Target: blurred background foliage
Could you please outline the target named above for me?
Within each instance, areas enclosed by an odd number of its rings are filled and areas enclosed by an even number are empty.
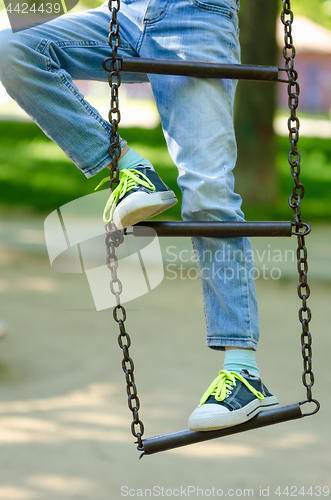
[[[331,29],[331,0],[291,0],[291,5],[296,14],[302,15],[309,18],[318,23],[324,26],[329,29]],[[95,8],[104,3],[102,0],[79,0],[79,3],[77,7],[79,9]],[[0,10],[4,9],[4,5],[3,1],[0,1]],[[277,3],[279,3],[279,12],[280,12],[282,3],[281,0]]]
[[[297,15],[301,15],[306,17],[319,24],[331,30],[331,0],[291,0],[291,5],[294,11]]]
[[[86,179],[57,146],[52,143],[35,124],[28,122],[0,122],[0,157],[1,161],[0,178],[0,198],[2,207],[18,210],[39,211],[47,213],[72,200],[91,193],[105,175],[104,171],[91,179]],[[307,138],[300,138],[300,149],[305,170],[304,177],[306,188],[306,195],[303,202],[305,220],[330,220],[331,216],[330,194],[331,190],[331,143],[330,139]],[[160,126],[154,129],[125,128],[123,134],[130,144],[143,155],[148,157],[169,187],[175,191],[180,200],[181,196],[176,182],[177,170],[173,164],[168,153],[162,131]],[[289,147],[288,137],[277,137],[276,167],[279,179],[279,198],[275,204],[266,208],[243,202],[244,211],[248,220],[291,220],[291,212],[287,201],[292,189],[292,180],[287,162]],[[159,217],[173,219],[180,219],[180,203]]]

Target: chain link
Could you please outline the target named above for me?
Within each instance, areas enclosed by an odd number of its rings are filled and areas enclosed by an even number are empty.
[[[111,91],[110,108],[108,117],[111,128],[109,155],[111,159],[110,187],[119,183],[119,176],[118,163],[121,153],[120,138],[118,128],[121,118],[119,107],[119,88],[121,84],[121,76],[120,74],[122,59],[118,57],[117,51],[120,44],[119,25],[117,17],[117,14],[120,8],[120,0],[109,0],[108,7],[111,13],[111,19],[109,27],[109,31],[108,40],[112,53],[111,57],[107,58],[103,61],[103,67],[109,74],[108,81]]]
[[[298,296],[302,300],[302,305],[299,310],[299,320],[302,326],[301,342],[304,372],[303,371],[302,380],[307,392],[307,399],[299,404],[314,402],[317,408],[308,415],[318,412],[320,406],[318,401],[312,398],[312,387],[314,384],[314,375],[312,369],[312,338],[309,329],[309,324],[311,320],[311,311],[307,304],[307,300],[310,295],[310,290],[307,279],[308,270],[307,251],[305,244],[305,237],[310,231],[310,227],[309,223],[304,223],[301,216],[301,202],[305,193],[304,185],[300,182],[300,155],[297,148],[299,137],[300,122],[296,114],[299,102],[300,87],[297,81],[298,74],[294,67],[295,49],[292,35],[293,13],[291,9],[290,0],[283,0],[283,9],[281,15],[281,20],[284,26],[284,43],[283,54],[285,61],[285,70],[287,74],[288,82],[288,105],[290,112],[290,116],[288,120],[289,140],[291,147],[288,157],[290,169],[294,184],[289,200],[289,205],[293,212],[295,231],[293,232],[297,237],[298,246],[297,249],[297,266],[299,277],[299,283],[297,288]]]
[[[105,241],[106,245],[107,253],[106,263],[111,273],[110,288],[111,293],[115,296],[116,301],[116,305],[113,310],[113,317],[119,328],[118,343],[123,353],[122,368],[125,375],[127,390],[128,402],[128,406],[132,413],[133,417],[131,425],[131,431],[133,435],[137,440],[138,450],[143,451],[143,445],[142,438],[144,431],[144,426],[139,417],[140,404],[134,377],[134,364],[129,352],[129,348],[131,344],[131,339],[125,328],[126,313],[125,309],[120,302],[120,296],[122,292],[122,284],[117,274],[118,265],[118,261],[115,250],[124,240],[124,232],[117,229],[114,223],[110,222],[105,227],[106,237]],[[112,51],[111,57],[103,60],[103,67],[109,74],[108,80],[111,91],[111,95],[109,116],[109,120],[111,127],[109,154],[112,161],[109,188],[119,183],[119,173],[118,162],[121,153],[120,138],[118,130],[118,126],[121,118],[119,107],[119,89],[121,82],[120,69],[121,71],[121,60],[117,54],[117,50],[120,44],[119,25],[117,15],[120,8],[120,0],[109,0],[108,5],[111,15],[108,40]]]
[[[118,344],[123,353],[122,366],[127,386],[128,406],[131,411],[133,416],[133,420],[131,424],[131,431],[133,435],[137,440],[138,450],[143,451],[142,437],[144,432],[144,426],[139,417],[140,402],[137,393],[137,389],[134,377],[134,364],[129,352],[129,348],[131,345],[131,339],[125,328],[126,314],[126,310],[120,302],[120,295],[122,292],[122,284],[117,275],[118,264],[118,260],[115,253],[115,249],[124,242],[124,231],[119,231],[111,221],[105,226],[106,238],[105,240],[107,252],[107,266],[111,273],[110,287],[111,293],[116,297],[116,305],[113,310],[113,317],[115,321],[119,326]],[[115,284],[119,290],[115,290],[114,285]]]

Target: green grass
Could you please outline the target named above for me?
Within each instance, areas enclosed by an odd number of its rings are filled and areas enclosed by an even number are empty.
[[[18,210],[27,208],[31,211],[47,213],[72,200],[93,192],[94,188],[105,175],[104,171],[91,179],[87,179],[63,153],[60,149],[45,136],[35,124],[28,122],[0,122],[0,204],[4,209],[8,208]],[[315,139],[301,138],[299,143],[302,160],[302,170],[301,179],[306,187],[306,193],[302,205],[304,220],[330,220],[331,214],[330,194],[331,190],[331,141],[323,139]],[[171,160],[166,147],[161,128],[150,130],[130,128],[123,130],[122,134],[131,146],[144,156],[150,159],[163,179],[181,200],[180,193],[176,183],[177,171]],[[284,220],[291,219],[291,212],[287,203],[293,184],[287,161],[289,143],[287,137],[278,137],[279,147],[277,161],[280,188],[279,199],[276,205],[266,211],[252,206],[246,206],[244,200],[244,210],[248,220]],[[167,212],[167,218],[180,219],[180,203]]]
[[[28,209],[34,211],[48,213],[62,205],[82,196],[92,193],[99,182],[110,172],[105,170],[92,178],[88,180],[53,142],[49,140],[35,124],[28,122],[0,122],[0,204],[3,208]],[[153,163],[166,183],[180,196],[176,181],[177,171],[170,158],[167,150],[161,129],[154,130],[126,129],[124,133],[129,143],[139,151],[142,155],[146,155]],[[169,211],[169,218],[178,218],[180,214],[180,205]]]
[[[331,206],[330,202],[331,186],[331,141],[327,139],[310,138],[302,137],[298,143],[301,159],[301,169],[300,180],[305,186],[305,196],[302,202],[303,219],[307,220],[322,220],[327,221],[331,219]],[[290,149],[287,137],[278,138],[279,148],[279,152],[277,158],[277,166],[280,182],[280,197],[277,209],[280,210],[287,201],[292,190],[294,184],[290,174],[290,169],[287,159]]]

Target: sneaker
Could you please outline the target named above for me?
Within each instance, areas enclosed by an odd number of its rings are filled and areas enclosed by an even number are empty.
[[[104,222],[107,223],[113,220],[118,229],[122,229],[154,216],[164,211],[177,203],[177,199],[175,195],[163,182],[158,175],[156,171],[144,166],[139,165],[135,168],[127,169],[122,169],[119,174],[120,182],[111,195],[106,205],[104,212]],[[99,185],[108,179],[104,179]],[[106,216],[109,209],[109,217]]]
[[[245,422],[256,416],[259,412],[269,410],[279,406],[277,398],[270,393],[259,378],[251,374],[246,370],[242,370],[239,375],[238,372],[220,371],[219,375],[212,383],[202,397],[199,405],[190,416],[188,424],[190,430],[199,431],[205,431],[216,430],[240,424]]]

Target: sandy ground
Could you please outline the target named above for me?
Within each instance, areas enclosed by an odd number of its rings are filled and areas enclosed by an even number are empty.
[[[42,218],[4,219],[0,225],[0,320],[6,323],[8,333],[0,344],[0,500],[115,500],[125,497],[188,497],[193,498],[231,496],[282,498],[290,495],[305,498],[326,497],[331,486],[329,358],[330,346],[329,323],[331,291],[331,227],[317,227],[309,238],[311,297],[309,301],[313,314],[311,329],[314,339],[313,365],[316,381],[313,394],[320,400],[322,408],[318,415],[143,458],[140,462],[130,432],[130,414],[127,408],[120,350],[117,345],[117,331],[110,310],[96,312],[85,275],[55,273],[50,266],[44,241]],[[132,336],[131,354],[135,361],[137,385],[142,407],[140,412],[146,428],[146,437],[187,428],[188,416],[222,365],[223,355],[205,347],[205,333],[200,287],[191,263],[184,262],[182,276],[174,280],[168,271],[163,282],[151,292],[127,304],[127,329]],[[257,358],[264,382],[284,405],[306,398],[301,382],[300,326],[297,314],[299,303],[296,293],[296,262],[275,262],[275,249],[284,257],[286,248],[295,248],[295,241],[260,239],[253,242],[259,261],[264,249],[270,252],[264,256],[270,269],[280,268],[281,279],[272,279],[266,274],[257,281],[262,333]],[[170,254],[167,248],[171,245],[173,254],[190,249],[188,241],[174,239],[161,242],[165,264]],[[186,262],[188,253],[181,255]]]

